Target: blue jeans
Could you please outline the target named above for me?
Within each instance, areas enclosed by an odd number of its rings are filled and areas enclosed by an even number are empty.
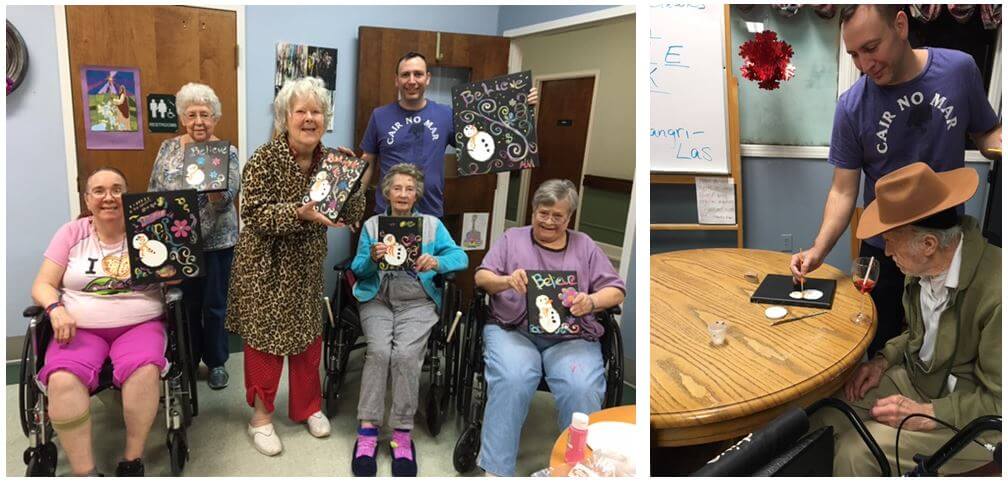
[[[488,323],[484,328],[486,375],[488,395],[483,424],[478,464],[483,470],[499,476],[514,476],[521,431],[532,399],[545,370],[546,380],[557,404],[559,431],[568,428],[574,412],[592,413],[601,409],[606,387],[603,362],[600,343],[580,339],[561,341],[538,338],[518,330],[506,330],[493,323]],[[549,450],[543,450],[543,459],[548,458]]]
[[[227,294],[234,252],[232,248],[204,252],[205,272],[202,277],[184,280],[181,286],[183,292],[189,328],[193,364],[198,365],[201,360],[210,368],[223,366],[228,358],[228,334],[224,327],[227,305]]]

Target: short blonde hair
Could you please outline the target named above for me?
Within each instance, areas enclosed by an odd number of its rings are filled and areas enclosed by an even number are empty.
[[[221,104],[219,99],[212,88],[204,84],[190,82],[182,86],[176,94],[176,107],[178,115],[181,116],[189,106],[196,104],[208,106],[214,119],[219,119],[221,116]]]
[[[324,116],[323,128],[328,127],[333,114],[330,102],[330,95],[322,79],[315,77],[304,77],[290,80],[285,82],[276,96],[273,103],[274,121],[274,134],[287,132],[287,118],[290,113],[292,103],[296,100],[311,97],[320,105]]]

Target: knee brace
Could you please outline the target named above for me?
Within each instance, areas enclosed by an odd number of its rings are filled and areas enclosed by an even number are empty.
[[[90,409],[88,408],[78,417],[60,421],[52,420],[52,427],[57,433],[61,433],[75,430],[87,423],[90,419]]]

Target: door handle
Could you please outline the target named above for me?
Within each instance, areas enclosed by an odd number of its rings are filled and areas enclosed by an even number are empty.
[[[435,56],[435,60],[439,62],[443,59],[444,56],[440,49],[441,45],[441,33],[436,31],[436,43]]]

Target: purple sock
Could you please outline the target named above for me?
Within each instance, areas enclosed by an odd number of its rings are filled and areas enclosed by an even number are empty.
[[[412,461],[413,459],[411,435],[411,430],[395,429],[392,436],[393,458],[396,459],[406,459]]]
[[[374,427],[360,427],[358,431],[356,458],[364,456],[374,457],[377,444],[378,429]]]

